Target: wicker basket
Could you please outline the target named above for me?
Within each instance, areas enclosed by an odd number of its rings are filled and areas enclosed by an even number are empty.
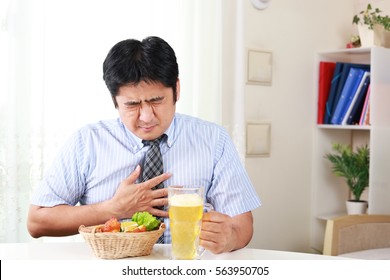
[[[160,236],[162,235],[166,228],[163,222],[158,230],[142,232],[130,233],[121,232],[113,233],[108,232],[96,233],[96,226],[86,227],[82,224],[79,228],[79,232],[92,249],[96,257],[104,259],[117,259],[121,258],[143,256],[150,255],[154,245]]]

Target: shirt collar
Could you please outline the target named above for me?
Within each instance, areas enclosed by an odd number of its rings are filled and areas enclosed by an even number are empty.
[[[165,133],[168,137],[166,142],[169,148],[172,146],[176,139],[176,113],[170,125],[166,131]]]
[[[129,141],[129,147],[133,153],[135,153],[142,149],[144,145],[142,142],[143,139],[140,138],[135,135],[130,131],[129,131],[120,118],[119,119],[119,120],[128,137]],[[176,128],[176,113],[170,125],[166,131],[165,134],[167,135],[167,139],[166,143],[169,148],[172,146],[175,141],[176,137],[176,132],[175,134]]]

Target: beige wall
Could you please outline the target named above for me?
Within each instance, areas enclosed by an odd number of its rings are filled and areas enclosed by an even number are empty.
[[[273,86],[265,86],[245,85],[245,112],[246,120],[264,120],[272,122],[271,143],[271,156],[267,158],[246,158],[246,167],[263,203],[262,207],[254,211],[255,223],[255,235],[249,246],[259,248],[311,252],[310,244],[311,164],[312,134],[316,120],[314,83],[315,61],[316,52],[344,48],[352,33],[356,33],[356,27],[351,24],[353,15],[365,8],[368,2],[390,14],[390,0],[369,1],[365,0],[330,0],[272,1],[266,10],[255,10],[249,0],[244,2],[245,19],[244,24],[246,49],[271,50],[273,54]]]
[[[351,36],[354,1],[325,0],[319,1],[307,0],[295,1],[272,1],[266,10],[255,10],[249,0],[245,4],[245,42],[248,49],[264,49],[273,51],[273,81],[271,86],[245,85],[245,114],[247,120],[266,120],[272,122],[271,143],[271,156],[267,158],[246,158],[246,167],[263,203],[262,207],[254,211],[255,223],[255,234],[250,246],[258,248],[310,252],[309,238],[310,230],[310,205],[311,143],[315,120],[314,65],[316,51],[343,48]]]

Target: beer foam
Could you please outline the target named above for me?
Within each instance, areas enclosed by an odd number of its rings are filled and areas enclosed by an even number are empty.
[[[199,206],[203,205],[203,200],[199,195],[195,194],[183,194],[179,195],[175,195],[169,198],[169,204],[173,206]]]

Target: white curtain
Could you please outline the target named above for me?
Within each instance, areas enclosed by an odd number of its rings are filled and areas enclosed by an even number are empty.
[[[27,212],[31,195],[57,151],[72,132],[83,125],[102,119],[118,117],[102,78],[102,63],[109,49],[118,41],[129,38],[141,39],[150,35],[157,35],[167,40],[175,50],[178,58],[181,83],[181,98],[178,104],[178,111],[225,125],[234,136],[238,149],[242,155],[243,105],[242,74],[236,72],[244,56],[243,47],[234,40],[241,29],[236,10],[242,1],[204,0],[64,0],[0,0],[0,91],[0,221],[0,242],[19,242],[32,241],[26,230]],[[226,48],[226,43],[234,45]]]

